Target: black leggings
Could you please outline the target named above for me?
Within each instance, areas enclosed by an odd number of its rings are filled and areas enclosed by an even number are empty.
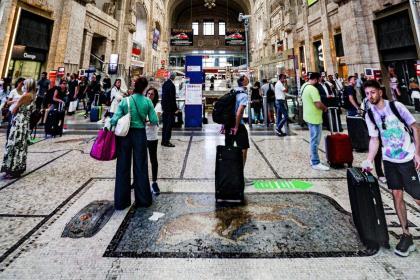
[[[158,144],[158,140],[149,141],[148,139],[147,143],[148,151],[151,164],[152,172],[152,182],[156,182],[157,181],[158,169],[157,150]]]

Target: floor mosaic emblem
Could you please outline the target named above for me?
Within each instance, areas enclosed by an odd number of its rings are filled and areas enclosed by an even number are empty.
[[[277,181],[254,181],[253,184],[256,189],[270,189],[268,190],[277,189],[288,189],[303,190],[307,190],[309,189],[314,185],[308,182],[295,180],[291,181],[279,180]]]
[[[159,196],[152,207],[145,209],[131,209],[105,252],[104,257],[163,257],[186,258],[261,258],[361,256],[371,255],[376,252],[369,251],[363,246],[351,221],[351,216],[330,198],[316,193],[271,193],[249,194],[245,197],[248,203],[244,206],[228,207],[216,207],[213,193],[164,193]],[[157,221],[149,220],[155,211],[166,214]]]

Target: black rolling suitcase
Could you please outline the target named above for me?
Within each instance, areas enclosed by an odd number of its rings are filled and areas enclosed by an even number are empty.
[[[60,103],[58,107],[58,109],[54,109],[49,111],[44,129],[45,129],[45,136],[50,135],[54,137],[58,135],[62,136],[63,132],[64,121],[65,115],[64,106]]]
[[[230,146],[219,146],[217,148],[216,160],[215,183],[216,192],[215,193],[216,203],[223,201],[244,203],[244,176],[242,152],[241,148]]]
[[[347,174],[348,188],[352,212],[353,220],[362,242],[370,249],[378,249],[382,246],[389,249],[389,238],[382,200],[378,183],[375,177],[369,173],[365,173],[359,168],[349,168]]]
[[[353,149],[357,151],[358,152],[363,152],[368,151],[369,147],[369,143],[370,139],[368,130],[367,126],[363,117],[359,116],[347,116],[346,123],[347,121],[348,133],[349,135],[351,140]]]

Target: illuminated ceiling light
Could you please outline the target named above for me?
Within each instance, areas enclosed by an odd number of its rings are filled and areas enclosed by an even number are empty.
[[[216,0],[204,0],[204,6],[209,9],[211,9],[215,7],[216,5]]]

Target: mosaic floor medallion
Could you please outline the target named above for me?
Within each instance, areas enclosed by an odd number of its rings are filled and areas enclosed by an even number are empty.
[[[145,209],[131,209],[105,252],[104,257],[163,257],[186,258],[263,258],[308,257],[364,256],[376,253],[366,249],[359,239],[355,228],[351,221],[351,216],[346,212],[333,200],[320,194],[299,192],[301,193],[272,193],[250,194],[246,196],[247,204],[243,206],[229,207],[216,207],[213,193],[164,193],[159,196],[152,207]],[[163,213],[157,220],[157,213]]]

